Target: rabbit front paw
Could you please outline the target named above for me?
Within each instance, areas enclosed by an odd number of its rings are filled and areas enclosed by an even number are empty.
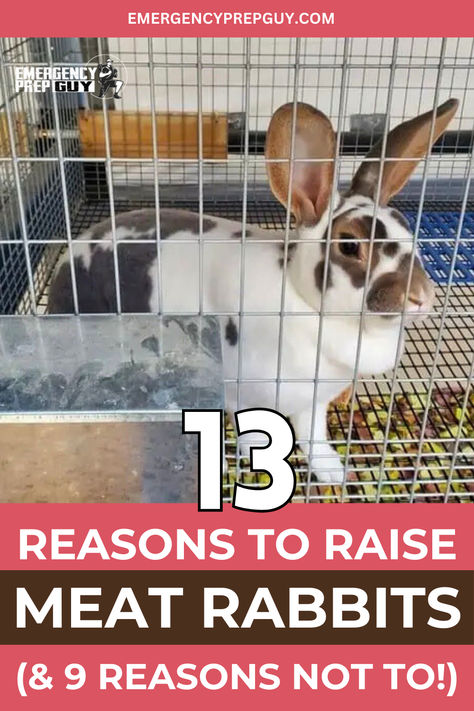
[[[313,451],[310,463],[311,472],[315,475],[318,481],[326,483],[341,484],[344,480],[344,475],[345,471],[338,454],[334,451],[330,445],[320,445]]]

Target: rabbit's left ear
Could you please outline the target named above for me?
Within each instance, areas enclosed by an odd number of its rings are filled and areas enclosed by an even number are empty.
[[[430,137],[434,111],[429,111],[413,119],[400,124],[388,133],[386,147],[385,157],[391,159],[403,159],[384,162],[383,174],[381,183],[380,204],[386,204],[390,198],[399,192],[408,180],[419,162],[429,151],[432,145],[444,131],[456,112],[459,102],[455,99],[450,99],[437,108],[434,123],[432,140],[430,146]],[[380,159],[383,142],[381,138],[373,147],[356,173],[353,179],[350,193],[365,195],[375,200],[380,169]]]
[[[294,108],[293,104],[289,103],[279,108],[273,115],[266,135],[265,153],[267,173],[273,194],[286,207],[290,201],[290,208],[298,223],[310,225],[315,224],[327,208],[331,194],[333,182],[335,154],[335,135],[330,121],[324,113],[305,103],[298,103],[296,107],[294,153],[292,157],[291,142]],[[289,196],[290,170],[290,157],[296,158],[293,168],[291,186],[291,196]]]

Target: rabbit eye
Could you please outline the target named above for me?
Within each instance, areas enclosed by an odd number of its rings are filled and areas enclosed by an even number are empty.
[[[359,253],[359,242],[354,240],[349,237],[342,237],[339,244],[339,247],[342,254],[349,257],[357,257]]]

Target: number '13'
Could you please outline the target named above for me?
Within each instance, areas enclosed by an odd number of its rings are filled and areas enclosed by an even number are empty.
[[[250,471],[264,471],[270,476],[271,482],[265,487],[248,486],[241,483],[235,483],[232,506],[236,508],[251,511],[270,511],[278,509],[285,505],[293,495],[296,483],[295,473],[288,459],[293,450],[295,441],[293,429],[287,420],[277,411],[262,409],[246,409],[234,414],[238,435],[254,432],[260,432],[267,436],[269,440],[267,446],[250,446]],[[198,505],[200,511],[222,511],[223,451],[223,412],[219,410],[183,410],[182,419],[183,433],[199,434]]]

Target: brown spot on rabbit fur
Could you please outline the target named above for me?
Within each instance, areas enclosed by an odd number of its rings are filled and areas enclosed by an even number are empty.
[[[352,285],[358,288],[363,287],[365,283],[370,252],[370,239],[374,219],[368,216],[358,217],[351,217],[344,214],[335,219],[333,223],[331,246],[331,262],[340,266],[350,278]],[[370,267],[371,273],[380,261],[380,252],[383,243],[388,244],[386,240],[387,234],[386,228],[380,220],[376,219],[374,237]],[[340,248],[341,242],[350,240],[358,244],[358,253],[356,257],[343,254]]]
[[[324,281],[324,269],[325,261],[323,258],[316,266],[314,271],[315,281],[318,290],[322,293],[323,289]],[[326,282],[326,288],[332,287],[331,265],[329,264],[328,266]]]
[[[393,208],[392,208],[390,212],[390,216],[395,220],[405,229],[410,232],[411,232],[410,224],[409,223],[406,217],[399,211]]]
[[[383,251],[387,256],[392,257],[396,255],[399,250],[399,246],[397,242],[391,241],[393,242],[387,242],[387,243],[383,245]]]
[[[377,312],[400,313],[403,307],[407,288],[412,293],[417,294],[423,292],[426,287],[427,281],[426,275],[420,260],[415,255],[410,284],[408,284],[408,280],[412,255],[406,254],[401,258],[396,271],[383,274],[376,280],[370,289],[367,296],[367,305],[370,311]]]
[[[294,255],[297,246],[297,242],[289,242],[287,250],[287,264],[290,263]],[[285,247],[284,243],[280,245],[280,250],[283,256],[280,257],[278,261],[280,267],[283,268],[284,264],[284,255]]]
[[[93,250],[89,267],[86,268],[82,257],[75,257],[74,264],[79,311],[81,313],[101,313],[116,312],[117,306],[114,261],[114,255],[112,249],[97,244]],[[149,270],[151,265],[156,258],[156,243],[150,241],[150,243],[118,243],[117,250],[119,273],[119,281],[123,313],[145,313],[150,311],[150,301],[152,286]],[[48,303],[48,313],[74,313],[74,308],[70,264],[66,261],[61,267],[51,285]]]
[[[149,312],[152,286],[149,270],[157,256],[156,239],[156,213],[154,209],[144,209],[118,214],[115,220],[116,229],[128,230],[130,234],[123,239],[137,240],[138,243],[117,241],[117,252],[119,271],[119,282],[123,313]],[[117,311],[113,249],[110,241],[101,242],[107,234],[112,231],[112,222],[110,217],[91,228],[86,238],[93,240],[89,245],[91,256],[89,266],[86,266],[82,257],[75,257],[74,261],[79,311],[83,313],[100,313]],[[52,282],[48,302],[48,313],[73,313],[74,309],[70,263],[64,261]],[[199,235],[199,215],[182,210],[162,209],[160,213],[160,236],[164,240],[181,231],[188,231],[195,235]],[[202,228],[204,233],[210,231],[218,224],[216,220],[203,217]]]
[[[243,236],[243,231],[241,230],[237,230],[232,233],[231,236],[233,239],[237,239],[242,240]],[[253,236],[253,235],[252,231],[247,228],[245,234],[246,239],[247,239]]]
[[[116,229],[124,228],[132,231],[131,238],[144,239],[156,239],[156,209],[148,208],[116,214],[115,223]],[[180,231],[188,231],[195,235],[199,235],[199,215],[185,210],[170,209],[162,208],[159,214],[160,238],[165,239]],[[90,239],[96,240],[101,239],[108,233],[112,231],[112,220],[109,218],[93,226]],[[216,220],[204,217],[202,223],[203,234],[217,226]]]
[[[230,316],[226,324],[225,331],[225,337],[230,346],[234,346],[238,343],[238,330],[234,320]]]

